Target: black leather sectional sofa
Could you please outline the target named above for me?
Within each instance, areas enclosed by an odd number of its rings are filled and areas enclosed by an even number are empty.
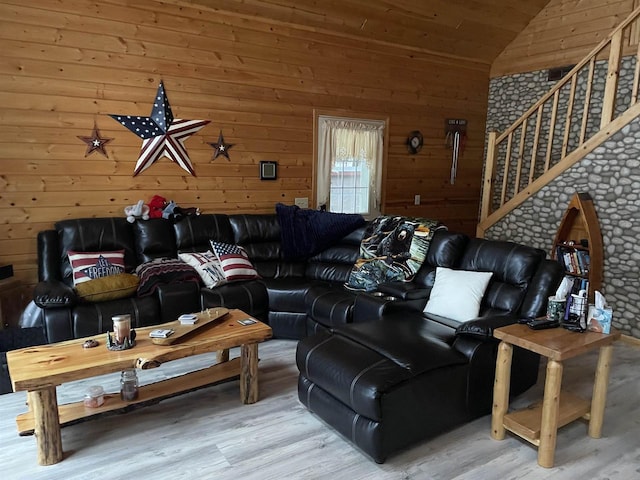
[[[22,317],[22,327],[42,327],[49,343],[111,331],[111,316],[119,314],[131,314],[133,327],[142,327],[175,320],[180,314],[215,306],[238,308],[270,324],[275,337],[298,339],[307,335],[307,321],[305,294],[312,285],[343,285],[357,257],[364,228],[357,229],[325,250],[308,258],[291,260],[284,257],[281,247],[280,226],[276,214],[237,215],[203,214],[187,217],[175,222],[164,219],[154,219],[130,223],[124,218],[93,218],[66,220],[55,223],[55,229],[39,232],[38,237],[39,284],[35,287],[34,300]],[[72,271],[68,257],[68,251],[89,252],[123,250],[126,272],[133,272],[138,265],[159,258],[176,258],[179,253],[210,250],[210,240],[243,246],[261,278],[229,283],[209,289],[190,282],[160,284],[153,295],[139,297],[134,295],[127,298],[95,303],[79,302],[73,290]]]
[[[23,315],[22,326],[41,328],[49,343],[109,331],[112,315],[130,313],[134,327],[145,326],[174,320],[179,314],[219,305],[242,310],[270,324],[275,337],[299,339],[296,360],[299,371],[298,397],[303,404],[379,463],[402,448],[490,412],[497,346],[492,329],[544,313],[548,296],[554,293],[562,277],[562,269],[540,250],[508,242],[471,239],[464,235],[440,230],[435,233],[424,263],[412,282],[381,285],[379,296],[351,291],[343,287],[356,260],[365,227],[358,228],[323,251],[307,258],[292,260],[283,255],[277,214],[235,215],[202,214],[173,222],[161,219],[129,223],[123,218],[103,218],[64,220],[38,235],[40,281],[35,291],[35,300]],[[176,257],[178,253],[206,251],[211,239],[244,247],[261,277],[208,289],[191,282],[161,284],[154,295],[91,303],[80,303],[73,293],[68,251],[124,250],[127,271],[153,258]],[[422,312],[434,284],[436,267],[493,272],[477,319],[463,323]],[[539,357],[514,349],[511,394],[518,395],[536,382]]]

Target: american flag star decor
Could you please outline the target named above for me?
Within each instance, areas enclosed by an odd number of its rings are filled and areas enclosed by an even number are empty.
[[[174,118],[168,99],[165,92],[163,82],[160,83],[150,117],[123,115],[109,115],[114,119],[144,140],[134,172],[134,177],[150,166],[158,159],[164,156],[175,162],[186,171],[195,176],[195,173],[184,144],[185,140],[210,122],[206,120],[187,120]]]

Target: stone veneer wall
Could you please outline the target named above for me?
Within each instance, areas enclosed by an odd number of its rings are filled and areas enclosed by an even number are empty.
[[[588,192],[593,199],[600,223],[604,247],[604,266],[603,293],[614,310],[613,325],[625,333],[640,339],[640,119],[636,119],[570,169],[539,191],[486,232],[485,237],[493,239],[506,239],[540,248],[550,253],[555,234],[563,214],[574,192]],[[490,87],[487,130],[503,130],[554,85],[546,79],[547,70],[542,70],[492,79]],[[628,84],[628,75],[632,75],[633,69],[629,59],[625,59],[622,82]],[[604,89],[599,80],[597,89]]]

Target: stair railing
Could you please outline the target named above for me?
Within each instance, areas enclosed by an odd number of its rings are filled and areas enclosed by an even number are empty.
[[[636,41],[640,8],[639,6],[596,47],[503,133],[489,132],[482,198],[477,235],[481,238],[487,229],[505,216],[532,195],[578,161],[640,114],[640,105],[638,101],[640,74],[640,42],[635,59],[635,71],[631,87],[626,89],[630,94],[622,95],[619,80],[624,41]],[[606,75],[603,92],[594,79]]]

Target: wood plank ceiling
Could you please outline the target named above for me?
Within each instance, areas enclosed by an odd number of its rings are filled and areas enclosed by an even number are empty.
[[[250,17],[263,17],[277,23],[292,24],[317,32],[332,33],[382,44],[397,45],[425,53],[435,53],[481,63],[490,64],[530,21],[539,13],[550,0],[337,0],[162,0],[172,3],[194,6],[208,10],[232,12]]]

